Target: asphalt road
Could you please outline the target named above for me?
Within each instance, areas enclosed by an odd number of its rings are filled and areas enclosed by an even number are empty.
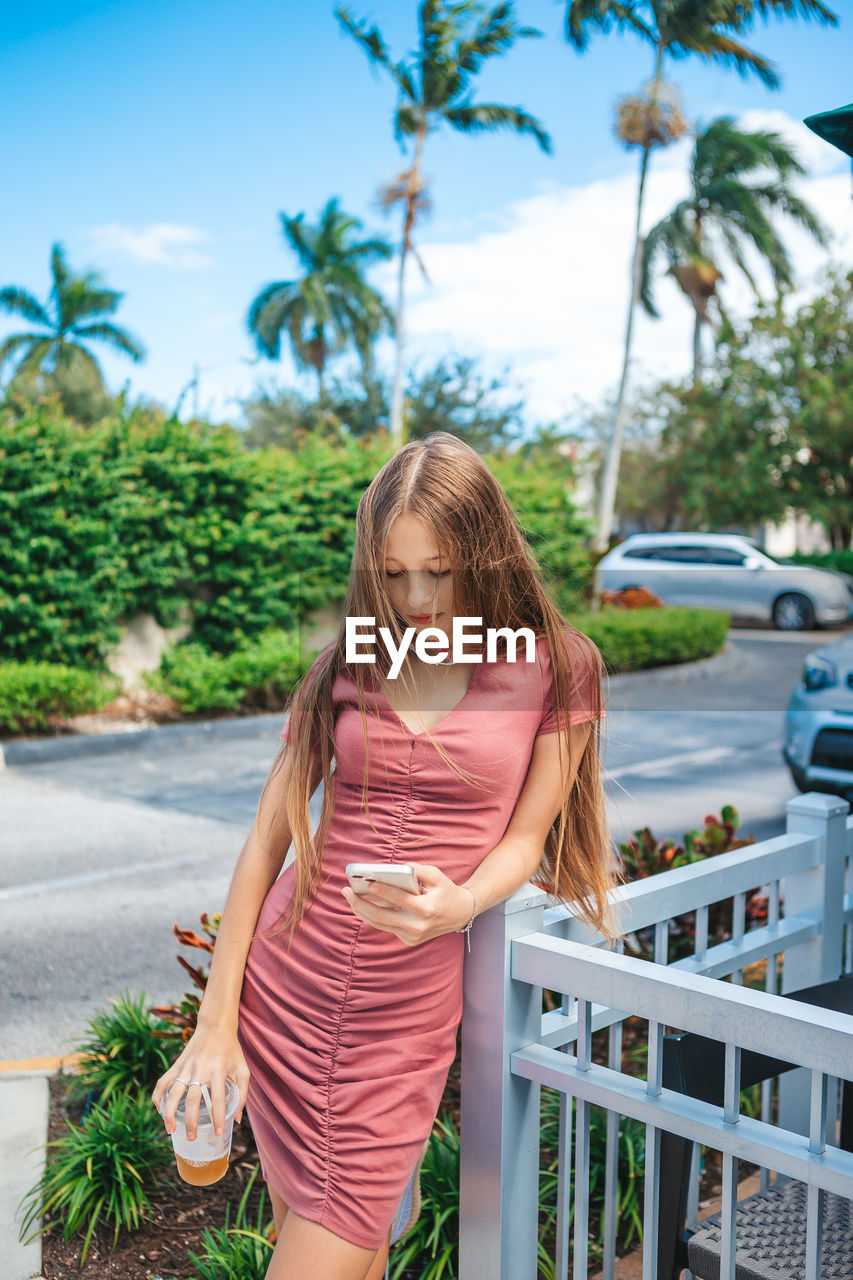
[[[195,928],[201,911],[215,912],[223,903],[234,862],[254,818],[258,795],[275,751],[279,716],[204,728],[164,730],[108,753],[12,767],[0,773],[0,1060],[68,1051],[79,1037],[93,1011],[124,990],[145,991],[152,1004],[179,996],[186,984],[171,931],[173,923]],[[824,633],[794,636],[768,631],[735,631],[726,654],[706,665],[631,676],[613,682],[608,703],[606,758],[613,830],[618,839],[647,822],[658,836],[678,836],[727,802],[739,808],[743,830],[763,839],[784,829],[784,804],[795,792],[779,752],[784,707],[807,651],[833,637]]]

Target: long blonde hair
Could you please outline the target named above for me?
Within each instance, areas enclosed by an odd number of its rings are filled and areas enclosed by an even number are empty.
[[[548,832],[542,862],[535,879],[609,939],[617,935],[608,899],[618,876],[607,826],[600,761],[601,661],[595,645],[563,617],[549,598],[544,581],[506,494],[476,451],[447,432],[435,432],[398,450],[376,475],[359,502],[350,575],[337,638],[315,665],[309,681],[303,678],[289,697],[288,737],[274,763],[271,778],[285,751],[293,758],[284,800],[295,851],[295,890],[282,926],[293,931],[318,891],[322,872],[322,851],[332,815],[331,767],[334,755],[335,711],[331,692],[337,675],[345,671],[356,685],[366,753],[368,749],[364,665],[345,663],[345,617],[375,617],[376,627],[387,626],[399,645],[404,629],[385,588],[385,544],[391,525],[401,514],[419,518],[430,530],[443,555],[455,564],[453,614],[482,618],[483,629],[528,627],[546,639],[551,658],[555,708],[570,713],[574,687],[590,691],[591,732],[571,785],[568,766],[563,769],[564,789],[560,815]],[[325,788],[317,832],[312,839],[308,806],[318,757]],[[572,764],[568,714],[560,736],[560,759]],[[460,776],[472,777],[450,759],[436,739],[431,740]],[[376,652],[376,669],[383,669],[381,646]],[[362,800],[367,808],[367,767]]]

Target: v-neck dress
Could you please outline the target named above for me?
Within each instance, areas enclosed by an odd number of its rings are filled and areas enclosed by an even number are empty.
[[[456,883],[464,881],[502,838],[521,792],[536,736],[560,729],[551,694],[551,664],[546,640],[539,639],[534,662],[476,664],[466,695],[430,731],[457,765],[484,778],[482,785],[459,779],[424,732],[412,734],[377,687],[366,690],[368,739],[368,814],[361,804],[366,755],[354,681],[344,672],[335,679],[332,692],[336,713],[332,819],[324,845],[321,889],[295,931],[290,950],[279,923],[294,893],[294,866],[281,873],[264,901],[248,956],[239,1014],[239,1038],[251,1072],[247,1108],[266,1181],[296,1213],[360,1247],[379,1248],[435,1119],[455,1049],[462,1008],[463,935],[454,932],[412,947],[356,918],[342,895],[349,861],[413,861],[436,865]],[[569,719],[573,724],[592,718],[591,681],[598,680],[597,651],[572,641],[575,684]]]

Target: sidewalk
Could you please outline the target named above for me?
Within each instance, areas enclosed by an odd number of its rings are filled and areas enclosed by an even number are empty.
[[[43,1173],[45,1153],[42,1148],[47,1140],[48,1110],[49,1105],[48,1076],[56,1073],[63,1064],[63,1059],[35,1059],[26,1061],[0,1063],[0,1275],[5,1280],[30,1280],[41,1275],[41,1242],[39,1238],[25,1246],[18,1238],[23,1215],[20,1209],[22,1199]]]

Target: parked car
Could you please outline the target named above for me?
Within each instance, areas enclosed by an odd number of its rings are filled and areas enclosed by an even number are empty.
[[[803,630],[826,624],[846,622],[853,614],[853,578],[841,573],[792,563],[766,554],[752,539],[739,535],[684,533],[633,535],[602,557],[595,572],[595,591],[645,587],[657,594],[666,604],[715,608],[728,612],[733,618],[771,621],[781,630]]]
[[[847,635],[841,640],[814,650],[806,656],[801,680],[792,693],[786,713],[783,755],[798,789],[830,791],[842,794],[853,800],[853,635]]]

